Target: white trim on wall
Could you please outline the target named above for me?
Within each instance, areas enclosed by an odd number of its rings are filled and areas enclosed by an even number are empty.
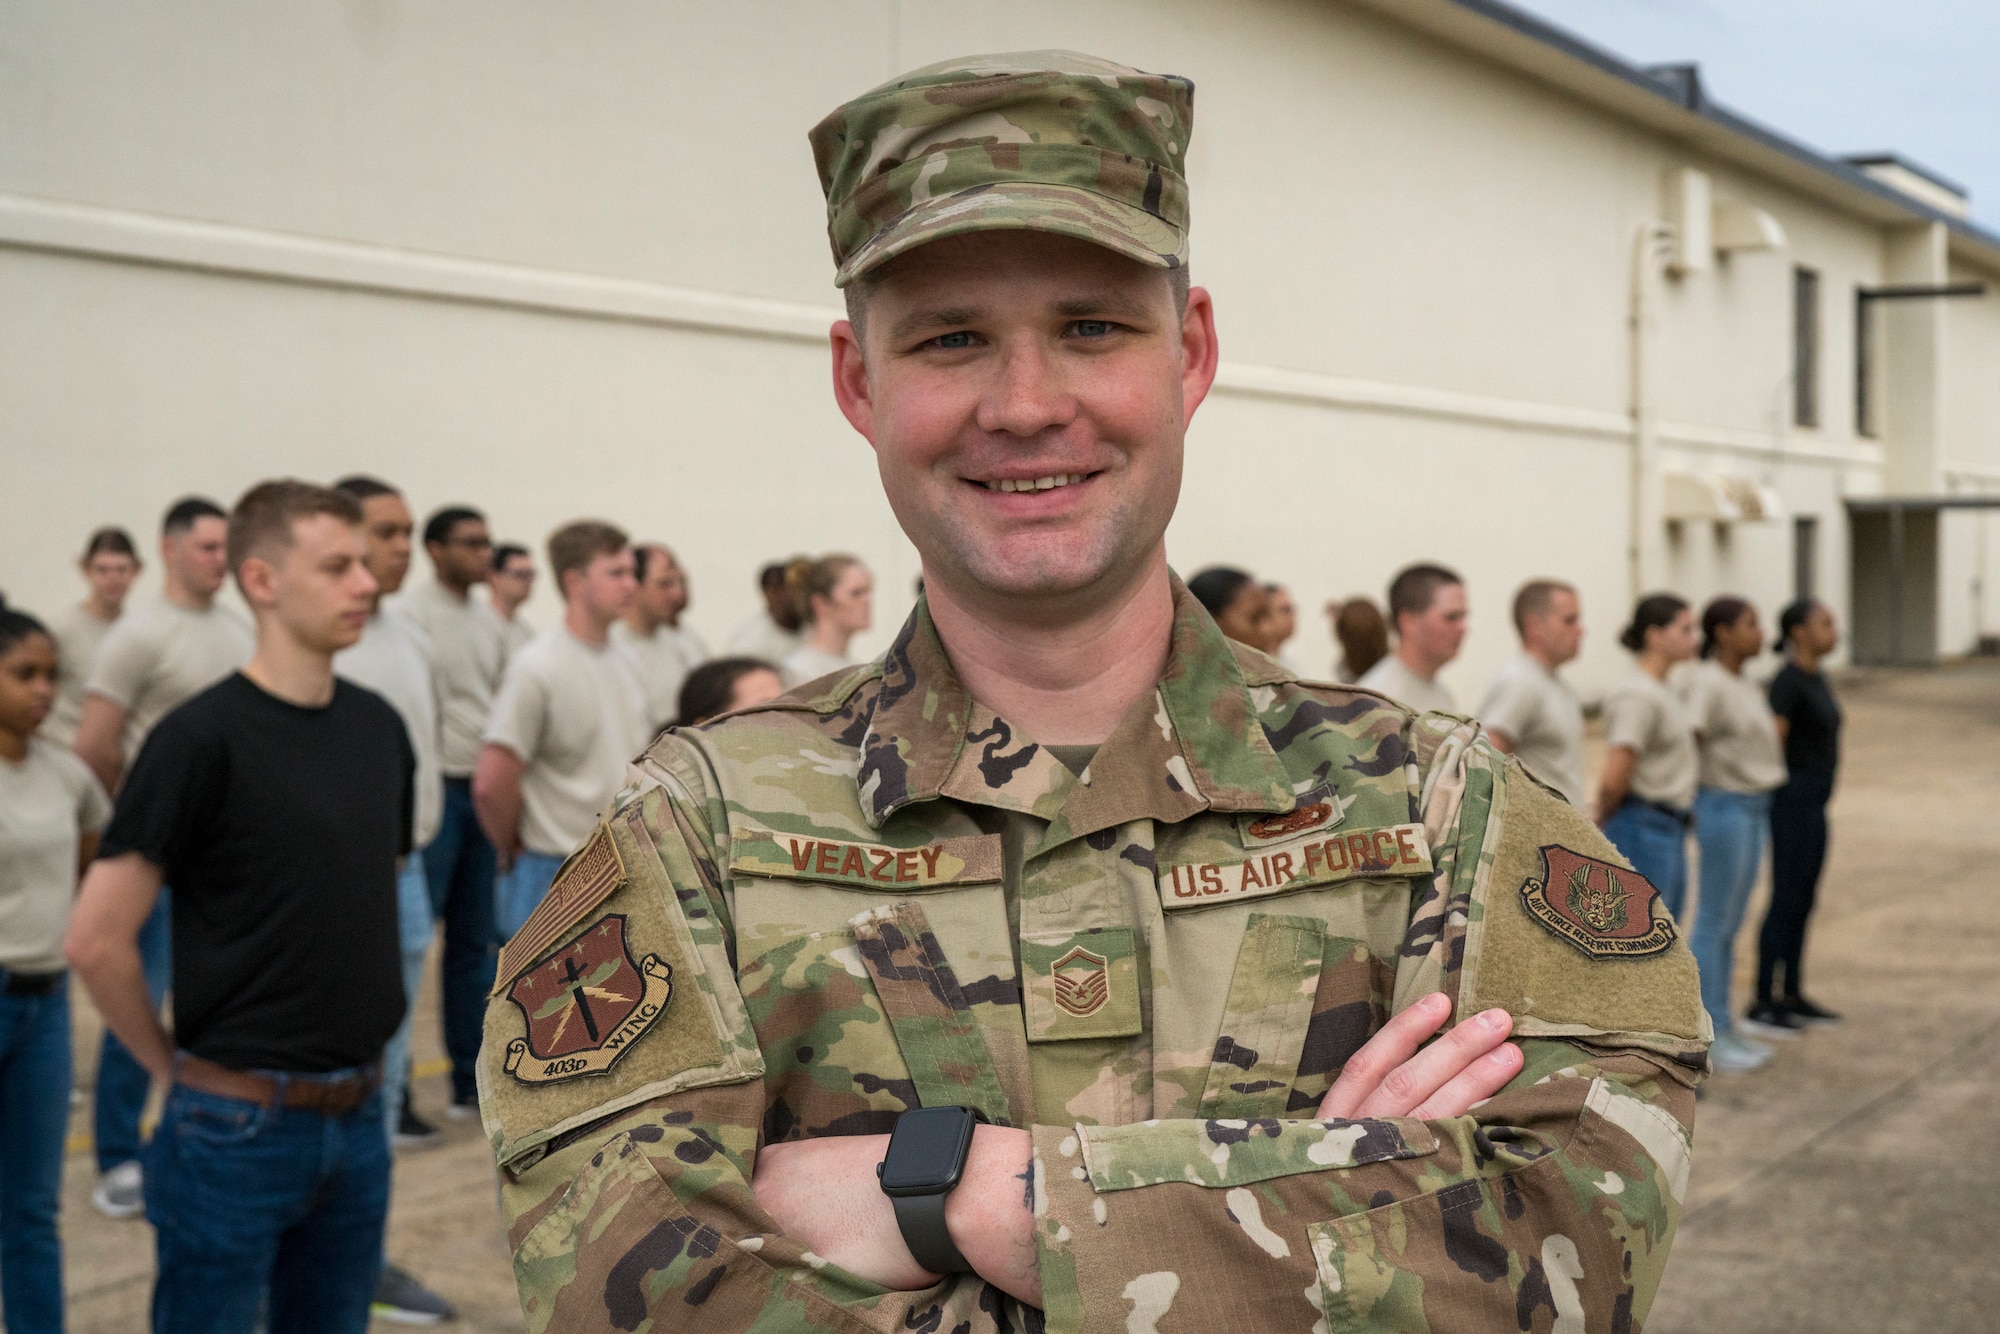
[[[564,316],[696,329],[745,337],[820,345],[839,308],[334,239],[0,192],[0,247],[304,285],[497,307]],[[1633,422],[1625,412],[1547,404],[1246,363],[1223,362],[1215,391],[1240,397],[1307,403],[1354,411],[1461,421],[1507,430],[1588,438],[1629,446]],[[1756,459],[1880,468],[1880,446],[1831,443],[1724,427],[1664,422],[1658,428],[1663,443]]]

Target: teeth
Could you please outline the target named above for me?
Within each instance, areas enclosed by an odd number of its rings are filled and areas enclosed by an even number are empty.
[[[987,483],[988,488],[1005,493],[1050,490],[1083,480],[1084,474],[1063,473],[1032,479],[1004,479]]]

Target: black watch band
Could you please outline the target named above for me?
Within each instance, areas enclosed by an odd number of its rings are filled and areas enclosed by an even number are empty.
[[[949,1235],[945,1218],[946,1203],[950,1195],[948,1191],[935,1194],[890,1197],[902,1236],[913,1257],[927,1271],[938,1274],[973,1273],[973,1266],[967,1262]]]
[[[885,1194],[890,1198],[900,1232],[914,1259],[928,1272],[943,1274],[974,1272],[952,1240],[946,1224],[946,1201],[961,1179],[976,1125],[987,1120],[977,1109],[960,1106],[914,1108],[899,1117],[877,1174]]]

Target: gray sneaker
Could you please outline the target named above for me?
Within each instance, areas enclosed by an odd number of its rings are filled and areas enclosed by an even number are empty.
[[[142,1165],[137,1160],[120,1163],[102,1175],[92,1194],[92,1203],[100,1212],[113,1219],[130,1219],[142,1214],[145,1208]]]
[[[426,1288],[410,1274],[393,1265],[384,1263],[371,1307],[371,1314],[393,1323],[416,1325],[430,1325],[454,1318],[455,1310],[448,1301]]]
[[[1710,1061],[1714,1069],[1721,1072],[1741,1073],[1760,1069],[1772,1059],[1773,1053],[1769,1047],[1729,1031],[1717,1037],[1709,1050]]]

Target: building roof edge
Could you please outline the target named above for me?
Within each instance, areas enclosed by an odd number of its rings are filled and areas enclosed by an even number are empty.
[[[1708,98],[1693,65],[1664,64],[1648,68],[1636,64],[1549,21],[1502,0],[1430,0],[1467,15],[1490,22],[1549,51],[1647,95],[1752,146],[1780,156],[1822,178],[1828,184],[1861,194],[1914,220],[1943,223],[1953,238],[1987,265],[2000,269],[2000,233],[1946,212],[1898,190],[1865,172],[1857,163],[1824,153]],[[1437,33],[1437,29],[1416,19],[1416,6],[1403,0],[1364,0],[1371,8]],[[1925,179],[1936,179],[1935,174],[1897,157],[1899,163]],[[1488,49],[1485,53],[1506,60],[1505,52]]]

